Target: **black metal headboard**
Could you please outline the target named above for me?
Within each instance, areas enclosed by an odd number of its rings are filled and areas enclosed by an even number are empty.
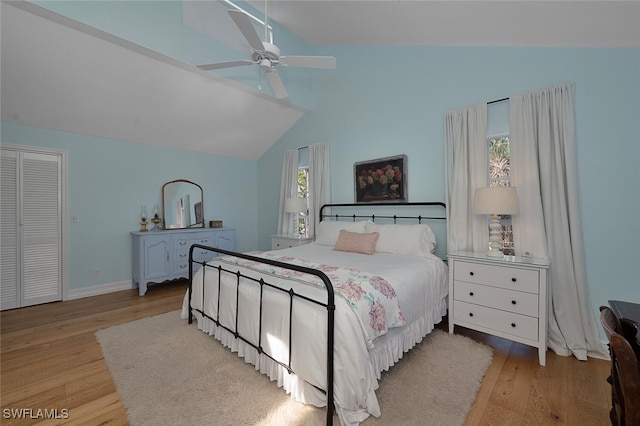
[[[328,204],[323,205],[319,211],[319,220],[351,221],[365,220],[378,221],[382,223],[396,223],[400,222],[409,223],[428,224],[436,237],[437,242],[435,254],[441,258],[446,260],[447,247],[446,204],[442,202],[406,202],[402,203],[373,202],[352,204],[348,203]]]
[[[319,213],[319,221],[329,218],[336,220],[350,218],[354,221],[361,219],[371,219],[373,222],[376,219],[393,219],[394,223],[399,219],[417,219],[419,224],[424,220],[434,220],[432,219],[446,220],[446,215],[438,216],[423,216],[419,214],[407,216],[395,214],[391,215],[385,213],[378,215],[374,213],[360,214],[340,214],[324,213],[325,208],[342,207],[357,209],[363,209],[373,207],[383,207],[387,208],[397,206],[404,208],[414,206],[438,206],[446,209],[445,203],[439,202],[419,202],[391,203],[374,202],[370,203],[363,203],[351,204],[347,203],[337,204],[326,204],[321,207]]]

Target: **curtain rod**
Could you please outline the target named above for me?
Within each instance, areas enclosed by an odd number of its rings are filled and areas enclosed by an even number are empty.
[[[487,102],[487,105],[500,102],[506,101],[510,99],[509,97],[505,98],[504,98],[491,101]]]
[[[308,146],[305,146],[297,148],[299,150],[305,149],[309,147]]]

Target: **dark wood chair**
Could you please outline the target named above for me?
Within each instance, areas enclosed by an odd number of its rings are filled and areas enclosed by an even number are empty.
[[[622,323],[608,307],[601,307],[601,323],[609,341],[612,370],[610,381],[612,388],[612,406],[610,417],[612,424],[618,426],[640,426],[640,362],[630,341],[625,337]]]

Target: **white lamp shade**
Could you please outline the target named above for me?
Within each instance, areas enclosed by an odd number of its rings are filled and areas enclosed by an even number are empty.
[[[473,211],[476,214],[501,215],[510,215],[519,213],[518,199],[516,187],[488,187],[486,188],[480,188],[476,189],[474,198]]]
[[[292,213],[297,213],[306,211],[306,198],[286,198],[285,201],[284,208],[285,212]]]

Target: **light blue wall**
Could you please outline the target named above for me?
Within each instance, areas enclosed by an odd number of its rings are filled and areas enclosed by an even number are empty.
[[[68,225],[68,289],[73,290],[131,280],[131,240],[129,232],[139,230],[141,205],[146,205],[149,215],[155,203],[161,203],[161,187],[165,182],[185,178],[203,186],[205,220],[222,219],[225,227],[236,228],[237,249],[243,251],[253,250],[256,246],[257,222],[256,162],[216,156],[174,149],[168,149],[18,125],[2,122],[1,143],[47,148],[68,151],[68,170],[67,215],[64,219]],[[102,271],[100,278],[93,278],[92,270],[99,267]],[[71,214],[78,217],[77,223],[70,223]]]
[[[179,177],[191,178],[205,186],[205,219],[218,218],[239,229],[239,250],[269,248],[269,236],[275,232],[282,157],[285,150],[320,142],[331,144],[332,191],[334,203],[353,201],[352,170],[355,161],[406,153],[409,159],[409,200],[444,200],[444,113],[453,109],[497,99],[567,81],[575,81],[579,173],[588,280],[594,310],[611,298],[640,301],[640,284],[633,269],[640,232],[638,224],[640,168],[640,49],[487,48],[311,46],[276,26],[277,43],[285,53],[336,55],[339,69],[332,71],[285,70],[282,75],[292,102],[312,109],[262,158],[255,163],[21,127],[3,123],[2,141],[70,150],[69,213],[79,215],[79,223],[70,229],[70,289],[92,284],[90,271],[96,262],[103,261],[104,283],[128,278],[130,263],[129,246],[116,253],[128,240],[127,232],[136,227],[139,203],[159,196],[160,183]],[[188,63],[211,62],[212,56],[236,59],[238,53],[181,24],[179,1],[89,2],[41,2],[37,3]],[[251,87],[257,87],[257,79],[247,74],[227,75]],[[115,255],[121,272],[109,266]],[[112,249],[101,248],[96,238]],[[83,237],[85,231],[96,237]]]
[[[315,103],[312,112],[303,117],[258,163],[258,203],[264,213],[258,218],[259,244],[262,249],[269,247],[269,235],[276,231],[278,190],[282,160],[285,150],[320,142],[329,142],[331,154],[332,202],[353,202],[353,162],[400,154],[408,155],[409,171],[409,201],[444,200],[444,115],[449,110],[519,94],[562,82],[574,81],[576,86],[576,117],[580,191],[588,280],[594,312],[609,299],[622,299],[640,302],[640,281],[635,270],[640,230],[637,218],[640,208],[640,79],[640,49],[488,48],[385,47],[323,46],[317,53],[337,55],[338,69],[330,75],[317,79],[314,87]]]

